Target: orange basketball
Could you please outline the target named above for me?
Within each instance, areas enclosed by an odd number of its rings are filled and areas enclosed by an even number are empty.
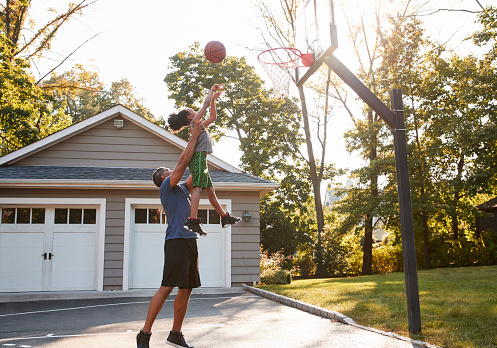
[[[219,41],[211,41],[206,44],[206,45],[204,49],[204,54],[207,60],[213,63],[219,63],[223,61],[226,56],[226,50],[224,45]]]

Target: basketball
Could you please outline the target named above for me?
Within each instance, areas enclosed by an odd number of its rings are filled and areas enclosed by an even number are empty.
[[[224,45],[219,41],[211,41],[206,44],[206,45],[204,49],[204,54],[207,60],[213,63],[219,63],[223,61],[226,56],[226,50]]]

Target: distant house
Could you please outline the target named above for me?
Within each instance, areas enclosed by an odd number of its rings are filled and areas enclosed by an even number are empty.
[[[184,140],[119,105],[0,158],[0,292],[79,290],[123,290],[159,287],[162,274],[165,221],[157,190],[151,179],[152,172],[159,166],[174,167],[186,144]],[[276,188],[277,184],[245,173],[214,156],[208,155],[208,164],[219,200],[226,210],[240,216],[245,212],[252,217],[232,227],[222,229],[219,217],[209,204],[206,196],[202,196],[199,214],[209,235],[198,240],[202,286],[210,287],[230,287],[259,280],[259,256],[260,234],[259,207],[260,197]]]
[[[491,229],[497,233],[497,197],[496,197],[488,201],[477,206],[478,210],[492,215],[494,216],[481,217],[477,218],[477,223],[476,221],[477,229],[477,235],[480,235],[481,232]]]

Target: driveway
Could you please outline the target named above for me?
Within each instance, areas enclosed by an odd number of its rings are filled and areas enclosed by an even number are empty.
[[[366,347],[405,348],[422,347],[415,344],[320,317],[270,300],[242,290],[232,290],[226,294],[221,288],[217,292],[193,294],[182,331],[188,343],[198,348],[205,347],[341,347]],[[135,340],[136,334],[142,326],[146,315],[150,296],[145,297],[116,297],[42,300],[0,303],[0,348],[11,347],[28,348],[33,347],[75,348],[98,347],[136,347]],[[170,296],[156,321],[150,347],[168,347],[165,342],[172,323],[172,307],[174,296]]]

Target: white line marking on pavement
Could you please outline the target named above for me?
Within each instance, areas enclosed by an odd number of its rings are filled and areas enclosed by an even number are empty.
[[[99,336],[110,335],[135,334],[139,331],[134,332],[128,329],[127,332],[109,332],[105,333],[85,334],[53,335],[49,337],[45,336],[21,337],[16,338],[12,338],[0,339],[0,343],[1,342],[42,339],[53,338],[60,338],[83,337]],[[231,327],[256,326],[279,325],[299,325],[303,323],[308,323],[308,320],[298,320],[294,321],[290,321],[269,323],[262,323],[240,324],[218,324],[208,325],[201,327],[183,328],[183,331],[199,330],[206,329],[215,325],[219,325],[220,328]],[[168,330],[154,330],[154,332],[168,332],[171,330],[167,329]],[[9,345],[7,342],[1,345]],[[10,344],[10,346],[15,346],[15,344]]]
[[[4,314],[0,314],[0,317],[16,316],[23,315],[44,313],[64,311],[85,309],[112,306],[126,305],[135,304],[147,304],[151,301],[149,299],[148,301],[130,302],[116,303],[110,304],[94,305],[77,307],[56,309],[46,310],[27,312],[16,313]],[[217,297],[195,298],[190,298],[190,302],[196,300],[208,300],[227,299],[238,298],[236,297],[252,298],[261,297],[259,296],[237,296],[231,297]],[[169,299],[165,302],[173,302],[175,299]]]

